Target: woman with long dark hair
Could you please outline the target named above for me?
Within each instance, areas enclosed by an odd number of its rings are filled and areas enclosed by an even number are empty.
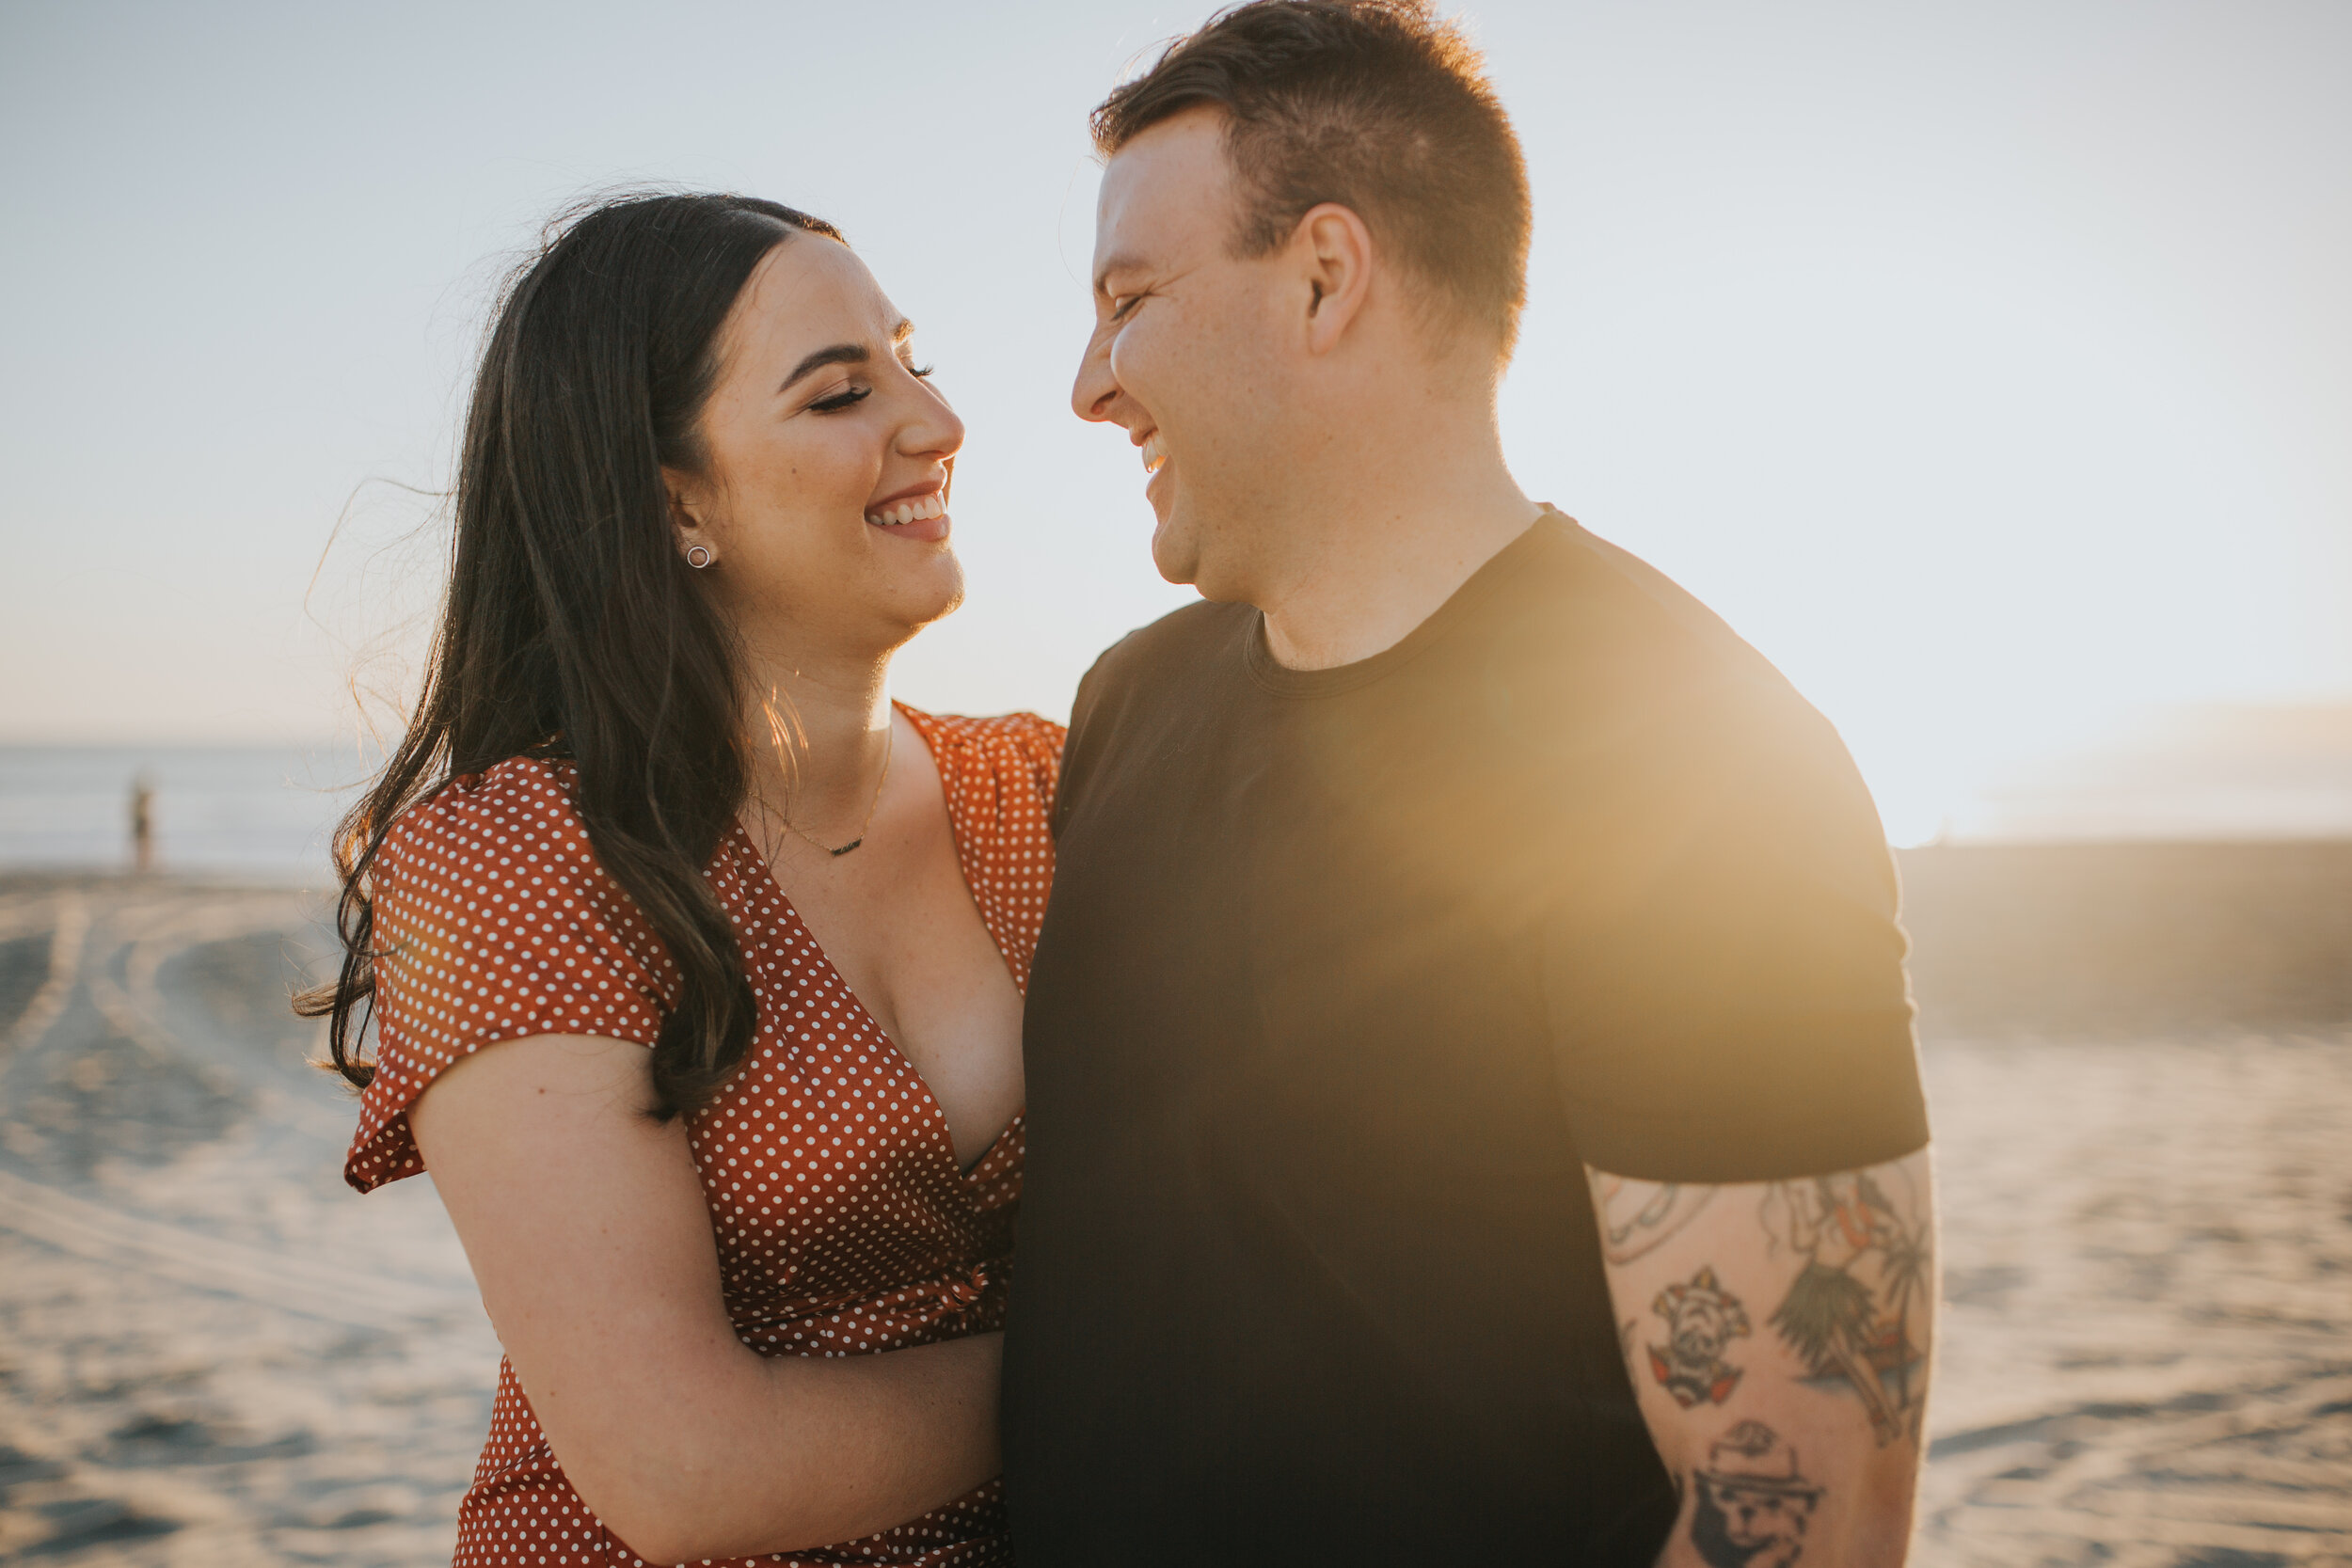
[[[832,226],[781,205],[732,196],[664,195],[610,200],[560,226],[510,283],[487,341],[464,433],[448,594],[415,721],[338,838],[343,969],[304,1006],[327,1017],[334,1065],[365,1092],[345,1175],[360,1190],[430,1168],[507,1354],[484,1455],[460,1513],[459,1565],[721,1560],[969,1564],[1005,1560],[994,1427],[998,1352],[1023,1148],[1020,1009],[1052,864],[1046,824],[1062,733],[1039,718],[937,719],[887,700],[892,653],[962,597],[946,507],[962,425],[911,356],[910,328]]]

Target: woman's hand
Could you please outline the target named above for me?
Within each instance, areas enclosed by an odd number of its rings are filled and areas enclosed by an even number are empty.
[[[648,1561],[674,1562],[790,1550],[850,1541],[895,1526],[964,1494],[999,1472],[995,1418],[1002,1336],[992,1334],[888,1354],[825,1358],[762,1356],[737,1338],[723,1302],[710,1213],[681,1120],[653,1121],[645,1047],[598,1037],[546,1036],[501,1043],[452,1065],[410,1110],[412,1132],[468,1254],[489,1316],[564,1471],[603,1524]]]

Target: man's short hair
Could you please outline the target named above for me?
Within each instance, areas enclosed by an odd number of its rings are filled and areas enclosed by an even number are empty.
[[[1107,158],[1146,129],[1187,109],[1210,105],[1226,116],[1226,150],[1242,189],[1243,213],[1234,245],[1241,256],[1262,256],[1288,241],[1308,210],[1327,201],[1354,210],[1399,261],[1437,287],[1460,315],[1494,333],[1501,359],[1511,351],[1523,301],[1531,217],[1524,161],[1507,116],[1485,76],[1482,56],[1456,24],[1439,19],[1426,0],[1253,0],[1221,10],[1200,29],[1171,43],[1148,71],[1114,89],[1090,117],[1096,145]]]

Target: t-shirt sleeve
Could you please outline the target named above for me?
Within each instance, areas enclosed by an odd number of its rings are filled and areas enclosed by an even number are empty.
[[[1912,1152],[1928,1141],[1892,863],[1874,806],[1844,747],[1827,721],[1776,677],[1708,679],[1625,721],[1603,758],[1590,760],[1567,791],[1590,807],[1556,869],[1563,893],[1542,925],[1539,964],[1566,1107],[1587,1162],[1615,1174],[1658,1180],[1737,1183],[1867,1166]]]
[[[1050,800],[1049,826],[1057,839],[1067,821],[1074,790],[1101,748],[1101,727],[1094,724],[1098,707],[1104,702],[1106,692],[1121,684],[1122,673],[1133,658],[1140,632],[1131,632],[1099,655],[1081,678],[1073,699],[1070,724],[1056,736],[1056,776]]]
[[[405,814],[388,837],[373,872],[376,1074],[361,1099],[358,1127],[347,1158],[345,1180],[362,1192],[423,1169],[407,1123],[417,1097],[458,1058],[501,1041],[544,1035],[595,1035],[651,1046],[659,1035],[675,972],[629,899],[598,864],[566,790],[567,771],[550,764],[521,759],[452,784]]]

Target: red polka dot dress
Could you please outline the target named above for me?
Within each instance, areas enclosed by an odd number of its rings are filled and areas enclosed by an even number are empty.
[[[733,923],[758,1006],[758,1030],[743,1066],[687,1126],[715,1228],[726,1306],[741,1341],[768,1355],[850,1355],[935,1342],[1002,1327],[1025,1130],[1018,1116],[969,1173],[959,1168],[945,1117],[917,1072],[865,1012],[787,900],[739,825],[720,845],[704,871]],[[364,1095],[345,1178],[362,1192],[422,1169],[406,1114],[420,1092],[459,1056],[511,1038],[577,1033],[653,1044],[675,974],[627,896],[598,865],[570,800],[570,766],[521,757],[453,784],[403,816],[387,840],[376,869],[377,1074]],[[981,720],[934,717],[901,707],[935,757],[963,876],[1017,985],[1025,990],[1054,864],[1049,816],[1064,731],[1030,714]],[[488,1440],[461,1509],[455,1568],[590,1564],[640,1568],[643,1560],[601,1526],[564,1479],[510,1365],[502,1363]],[[995,1484],[864,1541],[742,1562],[973,1568],[1009,1561],[999,1486]]]

